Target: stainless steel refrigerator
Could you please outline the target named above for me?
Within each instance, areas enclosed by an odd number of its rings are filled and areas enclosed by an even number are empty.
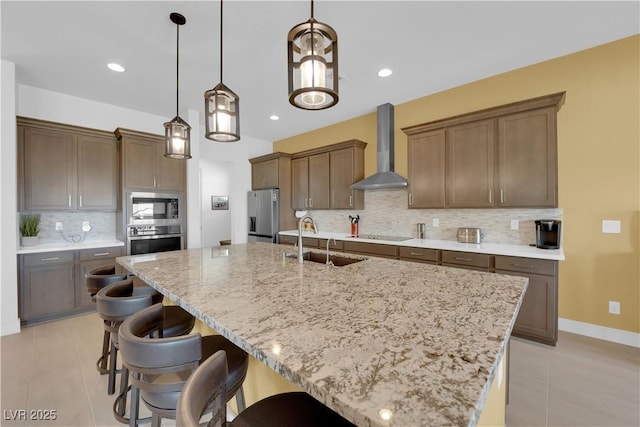
[[[248,232],[248,242],[255,242],[260,241],[264,242],[279,243],[278,231],[279,232],[279,189],[267,189],[269,190],[248,191],[248,219],[249,223]]]

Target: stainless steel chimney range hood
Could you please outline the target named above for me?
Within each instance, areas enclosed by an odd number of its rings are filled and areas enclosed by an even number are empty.
[[[394,189],[401,188],[406,188],[408,184],[406,179],[400,175],[394,172],[394,106],[388,102],[377,107],[377,172],[361,181],[351,185],[351,189],[364,190]]]

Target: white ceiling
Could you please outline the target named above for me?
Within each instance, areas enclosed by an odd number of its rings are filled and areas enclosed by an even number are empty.
[[[481,1],[344,1],[316,0],[315,18],[335,28],[339,38],[340,102],[330,110],[302,111],[288,104],[286,34],[295,25],[310,19],[309,1],[253,1],[227,0],[224,4],[224,83],[240,96],[241,134],[267,140],[276,140],[375,111],[377,105],[387,102],[397,104],[496,74],[640,33],[639,1],[582,1],[485,2]],[[176,26],[168,20],[170,12],[180,12],[188,21],[180,30],[180,112],[190,108],[200,112],[203,123],[204,92],[219,83],[219,1],[5,1],[1,1],[1,57],[16,64],[16,78],[19,83],[172,118],[175,114],[175,82]],[[126,66],[127,72],[118,74],[106,69],[106,63],[114,61]],[[376,75],[381,67],[391,67],[394,75],[383,80]],[[273,113],[281,117],[276,123],[268,118]],[[164,132],[160,122],[157,133]]]

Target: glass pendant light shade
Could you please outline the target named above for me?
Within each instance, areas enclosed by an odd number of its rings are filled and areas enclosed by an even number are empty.
[[[240,140],[239,111],[239,99],[238,95],[228,88],[223,82],[223,2],[220,0],[220,83],[213,88],[205,92],[205,137],[216,142],[233,142]]]
[[[190,134],[191,126],[178,116],[176,116],[169,122],[164,123],[165,131],[165,157],[179,159],[188,159],[192,157],[190,153]]]
[[[240,140],[239,121],[239,97],[221,82],[212,89],[205,93],[206,132],[205,138],[219,142],[233,142]]]
[[[313,16],[313,2],[312,0],[311,19],[292,28],[288,35],[288,77],[289,99],[291,104],[302,109],[317,110],[328,108],[336,104],[339,100],[338,91],[338,55],[337,34],[331,27],[315,20]]]
[[[164,123],[165,131],[165,152],[164,156],[168,158],[181,159],[189,159],[192,157],[190,153],[190,132],[191,128],[189,124],[179,117],[178,113],[179,103],[179,26],[186,24],[186,19],[181,14],[175,13],[170,13],[170,20],[177,25],[177,44],[176,67],[176,116],[171,121]]]

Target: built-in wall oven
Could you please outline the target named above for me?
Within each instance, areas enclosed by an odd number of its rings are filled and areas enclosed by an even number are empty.
[[[183,207],[181,194],[173,193],[129,192],[127,198],[126,216],[127,220],[126,228],[127,250],[127,255],[135,255],[184,249]]]
[[[183,249],[181,225],[145,225],[143,226],[129,226],[127,236],[127,254],[134,255],[179,250]]]

